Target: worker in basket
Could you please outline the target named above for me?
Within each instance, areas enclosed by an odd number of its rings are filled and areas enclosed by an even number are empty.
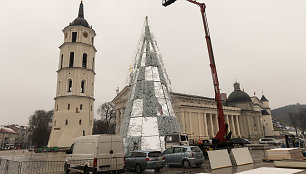
[[[227,122],[225,126],[226,134],[226,138],[228,141],[232,138],[231,137],[232,132],[230,130],[228,133],[228,125]]]

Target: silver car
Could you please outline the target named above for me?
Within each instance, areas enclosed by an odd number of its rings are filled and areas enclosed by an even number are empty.
[[[161,152],[159,151],[133,151],[128,153],[127,153],[125,157],[125,169],[134,171],[137,173],[141,173],[143,171],[147,169],[153,169],[158,172],[159,171],[164,167],[165,167],[165,162]]]
[[[201,166],[204,160],[204,156],[200,148],[196,146],[176,146],[168,149],[163,152],[166,164],[170,166],[181,166],[185,168],[188,168],[196,166]]]
[[[259,140],[259,144],[272,144],[276,146],[281,144],[280,141],[275,140],[277,139],[271,138],[263,138]]]

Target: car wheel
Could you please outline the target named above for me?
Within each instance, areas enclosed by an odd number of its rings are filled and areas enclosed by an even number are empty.
[[[89,174],[89,170],[88,166],[85,166],[84,169],[84,174]]]
[[[136,173],[142,173],[142,168],[140,164],[136,164],[135,169]]]
[[[190,168],[190,162],[188,160],[184,160],[182,163],[183,168],[187,168],[186,169]]]
[[[69,166],[70,167],[68,163],[67,165],[66,161],[64,165],[64,170],[65,174],[69,174],[70,172]]]

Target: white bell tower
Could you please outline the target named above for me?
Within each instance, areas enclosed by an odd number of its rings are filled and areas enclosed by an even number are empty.
[[[64,37],[64,43],[59,47],[60,51],[57,82],[57,87],[55,101],[54,115],[52,124],[52,128],[49,140],[48,147],[70,147],[76,137],[88,135],[92,134],[93,125],[94,89],[95,67],[95,56],[96,50],[94,46],[94,39],[96,35],[95,31],[90,27],[88,23],[84,18],[83,2],[80,2],[78,17],[68,26],[63,29]]]

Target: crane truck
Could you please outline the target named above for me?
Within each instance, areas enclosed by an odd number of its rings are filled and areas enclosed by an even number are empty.
[[[202,19],[204,27],[205,34],[205,38],[207,46],[210,64],[211,71],[213,82],[215,94],[215,101],[217,105],[218,122],[219,130],[216,135],[212,140],[212,145],[217,148],[221,148],[224,147],[229,146],[229,140],[231,136],[231,132],[228,133],[228,126],[225,121],[224,116],[219,85],[218,77],[215,62],[214,56],[211,39],[207,20],[206,13],[205,11],[206,7],[205,3],[201,3],[196,1],[197,0],[185,0],[196,5],[200,7]],[[162,0],[162,5],[166,7],[174,3],[177,0]]]

